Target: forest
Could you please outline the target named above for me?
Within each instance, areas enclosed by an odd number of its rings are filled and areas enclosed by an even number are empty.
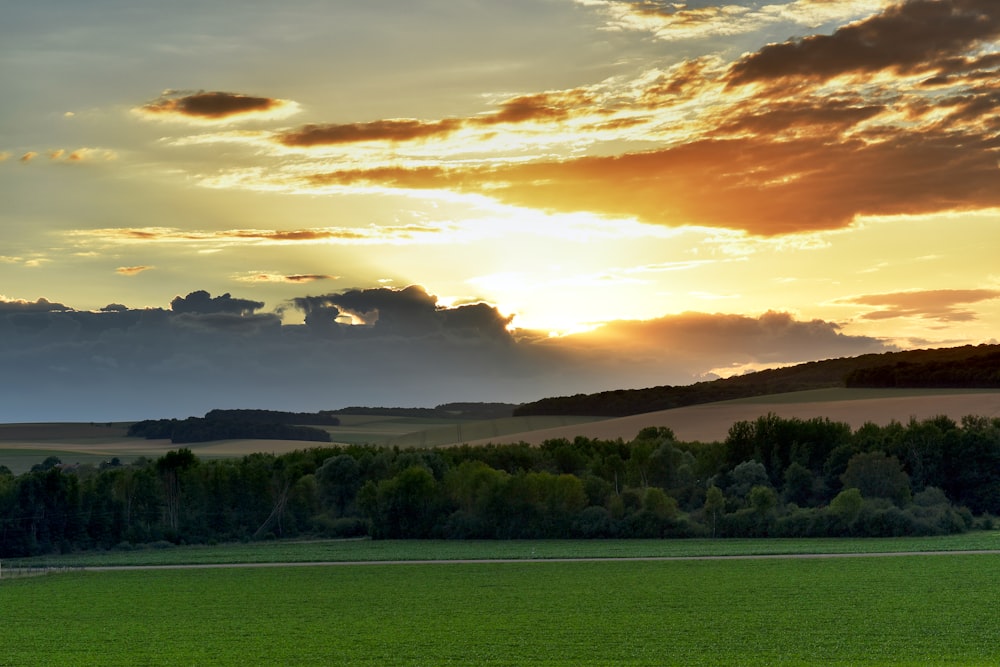
[[[307,536],[458,539],[803,536],[879,536],[944,534],[991,527],[1000,509],[1000,419],[968,416],[959,423],[945,417],[880,426],[869,423],[858,429],[827,419],[784,419],[771,414],[732,425],[724,442],[680,443],[666,426],[645,428],[631,440],[557,439],[538,446],[523,444],[404,449],[362,445],[313,447],[281,455],[262,453],[232,459],[202,460],[184,447],[156,459],[69,466],[52,456],[20,476],[0,467],[0,558],[90,549],[126,549],[145,544],[213,543]]]
[[[151,439],[168,439],[175,444],[187,444],[228,439],[296,440],[320,442],[331,442],[328,432],[312,425],[337,426],[341,421],[332,415],[319,413],[295,413],[266,410],[231,409],[227,410],[210,410],[203,418],[169,419],[145,420],[131,424],[127,432],[127,436]]]
[[[639,389],[620,389],[595,393],[545,398],[518,406],[513,412],[517,416],[554,415],[626,416],[712,402],[781,393],[836,387],[896,388],[1000,388],[1000,345],[981,344],[946,348],[910,350],[815,361],[784,368],[769,369],[731,377],[677,386],[665,385]]]

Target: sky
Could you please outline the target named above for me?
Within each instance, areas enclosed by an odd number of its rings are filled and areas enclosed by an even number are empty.
[[[4,6],[0,33],[0,421],[103,421],[200,415],[216,407],[311,411],[357,405],[431,406],[452,401],[527,402],[548,396],[692,382],[813,360],[906,349],[995,342],[1000,315],[1000,6],[993,0],[797,0],[787,1],[469,0],[267,1],[38,0]]]

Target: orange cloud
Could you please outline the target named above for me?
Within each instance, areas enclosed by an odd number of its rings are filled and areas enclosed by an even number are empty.
[[[300,284],[323,280],[337,280],[339,276],[323,274],[295,274],[289,275],[264,272],[256,272],[240,277],[235,278],[240,282],[259,283],[257,282],[270,283],[277,283]]]
[[[236,118],[259,117],[283,117],[298,111],[298,106],[292,101],[266,97],[258,97],[234,93],[216,91],[189,93],[168,90],[161,98],[133,110],[137,113],[148,118],[167,118],[213,122],[226,121]]]
[[[415,225],[407,225],[395,227],[340,228],[325,228],[290,230],[273,230],[239,229],[214,231],[184,230],[177,228],[149,227],[141,228],[107,228],[67,231],[69,237],[97,239],[102,242],[123,244],[148,242],[206,244],[224,245],[339,242],[354,243],[369,243],[411,241],[422,235],[431,235],[444,231],[439,227]]]
[[[733,3],[690,7],[687,3],[670,0],[576,0],[579,4],[602,8],[609,18],[609,27],[615,30],[636,30],[652,33],[656,38],[672,41],[685,39],[739,35],[779,22],[791,22],[811,26],[819,25],[827,22],[848,20],[874,12],[895,0],[793,0],[780,3]]]
[[[46,154],[51,161],[62,163],[75,163],[99,161],[109,161],[117,159],[118,154],[110,149],[86,147],[82,147],[71,151],[63,148],[49,150]],[[40,153],[36,151],[28,151],[18,159],[23,163],[29,163],[39,157]],[[0,154],[0,161],[3,161],[4,157]]]
[[[958,140],[953,134],[893,135],[875,144],[853,139],[830,144],[820,136],[771,141],[754,138],[717,140],[707,139],[648,153],[474,169],[394,168],[326,173],[309,178],[312,185],[335,183],[342,185],[380,183],[403,188],[431,188],[485,193],[506,203],[553,211],[586,211],[613,216],[638,217],[649,222],[676,226],[689,224],[738,229],[764,236],[845,227],[860,215],[912,214],[939,211],[1000,207],[1000,171],[990,138],[971,135]]]
[[[137,266],[118,267],[115,271],[120,275],[129,276],[133,276],[143,272],[155,268],[151,266],[139,265]]]
[[[863,215],[921,214],[1000,207],[1000,170],[997,135],[1000,130],[1000,54],[979,52],[979,43],[1000,34],[1000,17],[987,0],[914,0],[824,35],[767,46],[723,69],[712,59],[693,61],[639,81],[631,96],[600,98],[585,89],[512,98],[495,113],[475,119],[475,123],[573,118],[598,109],[617,109],[623,113],[605,122],[608,129],[644,126],[642,139],[656,140],[655,127],[663,127],[665,146],[641,153],[472,164],[463,162],[413,166],[401,164],[323,172],[301,177],[307,186],[387,186],[406,189],[434,189],[486,195],[505,203],[558,212],[583,211],[673,226],[696,225],[736,229],[763,236],[844,228]],[[862,82],[837,76],[880,75]],[[657,14],[664,6],[654,2],[646,9]]]
[[[362,123],[306,125],[298,129],[275,133],[273,140],[286,146],[295,147],[307,147],[345,144],[369,141],[384,141],[394,143],[445,137],[465,127],[485,127],[503,124],[520,124],[534,122],[558,122],[570,118],[576,111],[594,113],[595,100],[592,95],[581,88],[567,91],[546,92],[512,97],[499,103],[497,111],[488,114],[466,118],[447,118],[436,121],[423,121],[415,119],[387,119]]]
[[[944,322],[969,321],[977,318],[977,312],[963,306],[1000,298],[1000,290],[984,289],[946,289],[942,290],[912,291],[883,294],[865,295],[843,300],[844,303],[877,306],[882,308],[862,315],[862,319],[877,320],[905,317],[916,317]]]

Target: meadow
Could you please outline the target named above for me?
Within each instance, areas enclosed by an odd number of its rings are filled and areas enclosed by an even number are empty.
[[[1000,616],[995,605],[995,583],[1000,577],[1000,558],[993,555],[921,555],[913,556],[758,560],[459,563],[307,567],[81,572],[0,581],[5,644],[0,664],[208,665],[287,664],[304,665],[849,665],[995,664],[1000,658]]]

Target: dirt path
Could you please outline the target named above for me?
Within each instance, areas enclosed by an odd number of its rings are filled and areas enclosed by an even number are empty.
[[[862,553],[770,554],[748,555],[664,556],[616,558],[608,557],[554,558],[522,558],[418,560],[281,562],[153,565],[109,566],[88,566],[68,569],[96,572],[194,569],[320,567],[343,566],[489,564],[595,562],[650,562],[695,561],[757,560],[850,558],[966,555],[1000,555],[1000,550],[917,551]]]

